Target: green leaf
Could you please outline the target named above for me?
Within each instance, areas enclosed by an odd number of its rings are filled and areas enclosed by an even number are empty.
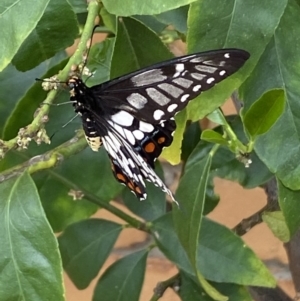
[[[288,228],[290,233],[290,237],[292,237],[298,230],[300,226],[300,214],[299,216],[300,208],[300,201],[299,203],[300,195],[300,190],[292,190],[284,186],[281,181],[277,179],[278,191],[279,204],[284,216],[286,224]]]
[[[143,250],[129,255],[124,257],[113,264],[106,270],[99,280],[97,284],[94,292],[93,301],[110,301],[114,300],[123,301],[138,301],[143,283],[148,252],[145,250]]]
[[[112,14],[120,16],[143,15],[150,15],[157,14],[186,5],[195,1],[196,0],[166,0],[162,3],[161,1],[155,0],[149,0],[143,3],[129,0],[115,0],[114,2],[107,0],[103,0],[103,3],[106,9]]]
[[[111,65],[111,72],[110,77],[114,78],[153,64],[162,61],[172,58],[172,55],[156,34],[140,22],[132,18],[119,18],[117,25],[117,32],[114,50]]]
[[[12,59],[19,49],[21,45],[34,29],[42,16],[50,0],[41,0],[34,4],[34,9],[33,9],[31,0],[24,0],[20,1],[10,0],[5,0],[1,2],[0,15],[1,15],[0,22],[0,34],[2,42],[0,46],[1,59],[0,68],[0,72],[10,63]]]
[[[270,170],[282,181],[283,185],[293,190],[300,190],[300,165],[294,163],[300,161],[300,122],[298,112],[300,89],[298,78],[300,78],[300,56],[299,52],[300,42],[296,37],[300,35],[299,21],[300,7],[292,0],[290,0],[279,25],[272,39],[252,74],[243,87],[243,98],[245,101],[245,108],[248,109],[254,101],[267,91],[274,89],[283,89],[284,91],[287,104],[283,113],[274,126],[266,133],[256,138],[255,150],[260,158]]]
[[[267,182],[273,175],[253,151],[250,156],[252,163],[248,169],[243,164],[237,160],[236,155],[227,148],[220,146],[216,152],[212,160],[211,172],[211,176],[215,176],[238,182],[245,188],[254,188]],[[200,160],[202,160],[210,151],[212,147],[212,144],[204,141],[200,141],[187,161],[185,168],[186,171]],[[245,136],[243,132],[243,126],[240,117],[236,116],[227,116],[226,119],[237,136],[239,140],[243,141],[245,140]],[[218,127],[213,130],[220,133],[222,132],[222,127]]]
[[[65,49],[73,44],[78,32],[78,27],[76,17],[71,6],[67,0],[63,0],[59,1],[55,0],[50,0],[42,17],[34,29],[22,44],[17,54],[13,59],[13,63],[19,71],[24,71],[29,70],[55,55],[58,52]]]
[[[161,153],[162,158],[164,158],[172,164],[175,165],[180,163],[181,155],[181,146],[184,132],[186,123],[186,110],[184,110],[180,112],[175,116],[176,125],[176,129],[173,135],[173,141],[171,145],[163,150],[162,155]]]
[[[261,135],[267,132],[275,123],[283,112],[285,105],[285,96],[284,92],[281,88],[280,90],[272,90],[267,92],[249,108],[244,115],[243,120],[245,128],[249,134],[252,140],[255,140],[256,136]]]
[[[213,299],[209,296],[206,293],[203,289],[197,282],[196,280],[192,280],[189,275],[185,274],[182,270],[180,273],[181,283],[179,294],[182,301],[186,301],[197,300],[199,299],[199,296],[201,296],[201,301],[212,301]]]
[[[65,229],[62,235],[58,238],[64,269],[78,289],[85,289],[98,274],[105,261],[109,255],[122,229],[121,225],[109,221],[98,219],[89,219],[71,225]]]
[[[168,259],[174,263],[182,270],[183,270],[189,274],[194,274],[193,269],[189,261],[187,254],[183,248],[175,231],[174,225],[172,217],[172,213],[168,213],[163,216],[152,222],[150,229],[153,236],[158,247]],[[176,250],[176,252],[173,251]]]
[[[165,214],[166,210],[166,197],[164,192],[153,184],[151,183],[146,183],[147,200],[143,202],[138,202],[136,196],[132,194],[129,189],[124,189],[122,195],[124,204],[135,214],[143,218],[144,220],[149,221],[156,219]],[[163,175],[163,171],[160,164],[156,163],[155,170],[156,174],[163,180],[164,179]]]
[[[192,266],[196,267],[198,245],[199,239],[198,240],[201,224],[202,216],[205,200],[206,185],[207,185],[211,161],[212,157],[209,153],[204,159],[198,162],[185,173],[181,179],[176,194],[176,198],[180,205],[180,208],[173,206],[173,215],[176,231],[182,244],[190,259]]]
[[[287,4],[287,0],[275,2],[271,7],[268,0],[259,1],[257,0],[241,0],[243,1],[230,0],[221,2],[218,0],[211,0],[209,1],[198,1],[191,4],[188,16],[188,33],[187,37],[188,51],[190,53],[211,49],[215,49],[232,47],[246,50],[252,55],[244,68],[236,74],[223,81],[191,102],[188,107],[188,118],[194,120],[200,119],[220,106],[240,84],[254,67],[269,41],[273,35]]]
[[[31,123],[35,112],[39,107],[46,96],[46,92],[41,87],[41,83],[34,80],[34,78],[45,78],[56,73],[63,68],[66,62],[66,56],[65,52],[60,52],[50,59],[45,61],[33,69],[26,72],[20,72],[15,69],[11,69],[9,65],[8,67],[11,71],[12,78],[4,80],[4,84],[8,85],[11,89],[10,93],[5,93],[7,88],[0,91],[0,97],[6,102],[7,109],[12,110],[10,114],[4,115],[7,119],[3,131],[3,135],[5,139],[10,139],[16,136],[20,128],[26,126]],[[56,120],[58,120],[60,115],[64,114],[64,124],[68,117],[66,110],[60,108],[61,113],[56,115]],[[12,92],[11,86],[16,86],[19,88]],[[7,69],[6,69],[1,74],[4,78]],[[29,89],[25,90],[24,84]],[[40,147],[37,153],[41,153]],[[49,128],[48,123],[46,128]],[[14,99],[10,101],[11,97]],[[72,112],[74,117],[74,111]],[[51,115],[52,111],[49,115]]]
[[[18,179],[13,178],[4,182],[0,185],[0,192],[2,200],[0,203],[1,220],[0,235],[1,245],[0,268],[1,272],[0,277],[0,290],[1,300],[5,301],[14,300],[30,300],[34,301],[45,300],[64,300],[64,289],[62,285],[62,270],[57,241],[44,214],[35,185],[28,174],[23,174]]]
[[[44,98],[46,94],[40,87],[40,83],[35,83],[34,79],[43,77],[47,70],[60,63],[66,57],[60,53],[54,57],[44,62],[32,70],[25,72],[20,72],[11,64],[6,67],[0,74],[0,134],[2,138],[8,140],[14,137],[17,133],[20,127],[28,124],[32,119],[33,114]],[[35,90],[34,97],[31,95],[30,99],[25,99],[32,90]],[[23,105],[22,114],[18,107]],[[32,88],[34,84],[35,88]],[[24,108],[26,104],[26,110]]]
[[[215,130],[208,129],[206,130],[204,130],[201,135],[201,139],[205,141],[222,145],[228,145],[228,143],[226,139],[219,133],[214,131]]]
[[[159,34],[165,29],[168,25],[159,21],[157,17],[156,16],[140,15],[135,15],[134,18],[141,22],[146,26],[148,27],[153,31]]]
[[[187,4],[186,6],[182,6],[172,10],[156,15],[156,18],[160,21],[165,24],[170,25],[178,31],[185,34],[187,31],[187,18],[189,7]]]
[[[198,122],[194,122],[187,126],[184,135],[182,142],[182,149],[181,160],[186,162],[188,158],[200,140],[201,132],[200,123]]]
[[[200,270],[206,279],[218,282],[234,283],[244,285],[259,286],[274,287],[276,282],[273,276],[261,261],[250,248],[246,247],[242,239],[234,234],[229,229],[206,218],[203,218],[200,233],[200,246],[197,255],[198,270]]]
[[[181,285],[179,293],[182,301],[198,300],[201,295],[201,301],[212,301],[213,299],[209,297],[201,287],[197,283],[195,279],[189,275],[180,270],[181,281]],[[224,283],[212,283],[212,285],[216,287],[223,295],[227,296],[229,301],[252,301],[253,299],[246,288],[242,286],[232,284]]]
[[[74,186],[79,193],[83,189],[91,192],[102,200],[108,202],[120,193],[124,187],[116,181],[111,171],[111,165],[104,148],[101,148],[97,153],[92,151],[90,148],[86,148],[85,150],[69,158],[55,169],[50,171],[47,178],[41,183],[40,190],[41,197],[48,219],[55,231],[60,231],[68,225],[75,222],[88,217],[97,210],[97,206],[85,200],[83,194],[83,199],[74,200],[72,196],[72,190]]]
[[[115,45],[115,38],[108,38],[103,41],[92,46],[89,53],[88,61],[87,66],[91,72],[95,74],[91,77],[87,77],[87,85],[90,86],[96,85],[103,82],[110,80],[110,71],[112,58]]]
[[[290,239],[290,233],[288,228],[284,217],[282,212],[280,211],[277,211],[273,212],[267,212],[263,214],[262,218],[263,220],[268,226],[276,237],[280,239],[283,242],[288,242]]]

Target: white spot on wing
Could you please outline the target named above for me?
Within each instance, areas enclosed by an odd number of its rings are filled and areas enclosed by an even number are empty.
[[[152,88],[147,88],[146,91],[149,97],[158,104],[162,106],[163,106],[169,103],[171,99],[167,97],[160,92],[155,88],[150,87]]]
[[[192,72],[194,73],[191,73],[192,78],[193,78],[200,81],[204,79],[206,76],[207,75],[203,74]]]
[[[170,113],[174,111],[178,106],[177,104],[171,104],[167,109],[169,113],[170,111]]]
[[[146,132],[149,133],[153,131],[154,129],[153,125],[142,121],[140,121],[139,124],[139,128],[142,132]]]
[[[190,60],[191,63],[201,63],[204,59],[204,58],[200,56],[201,57],[196,57]]]
[[[207,73],[213,73],[217,71],[218,69],[218,68],[210,66],[200,65],[196,65],[195,68],[197,71]]]
[[[181,97],[181,102],[185,102],[188,98],[190,95],[188,94],[186,94]]]
[[[161,118],[165,113],[161,110],[157,109],[156,111],[155,109],[153,116],[155,120],[160,120]]]
[[[131,126],[133,122],[134,118],[132,115],[125,111],[121,111],[111,116],[111,119],[116,123],[122,126]]]
[[[193,87],[193,91],[196,92],[198,92],[201,88],[203,86],[199,85],[197,85]]]
[[[158,87],[163,90],[169,94],[173,97],[178,98],[183,92],[183,90],[179,88],[174,86],[174,85],[167,83],[161,83],[163,84],[159,84]],[[177,79],[173,80],[173,83],[175,80]],[[178,79],[180,79],[179,77]]]
[[[230,53],[225,53],[224,56],[226,58],[230,58]]]
[[[226,71],[224,70],[220,71],[219,74],[220,76],[224,76],[226,73]]]
[[[124,132],[128,141],[133,145],[135,144],[135,139],[132,132],[126,129],[124,129]]]
[[[181,73],[182,72],[184,71],[184,64],[182,63],[178,63],[180,64],[176,64],[175,67],[176,73],[172,76],[174,77],[178,77]]]
[[[177,79],[173,79],[173,82],[185,88],[189,88],[193,83],[192,81],[184,78],[175,78]]]
[[[145,105],[147,102],[147,98],[138,93],[133,93],[127,97],[127,99],[128,103],[134,107],[134,108],[138,109],[142,109]]]
[[[208,78],[206,82],[208,83],[206,84],[210,84],[215,81],[215,78],[211,78],[213,77],[209,78]]]
[[[139,74],[132,77],[131,80],[134,86],[139,87],[149,85],[163,81],[167,79],[167,76],[163,75],[162,71],[159,69],[152,69]]]
[[[133,130],[133,135],[134,135],[136,139],[141,140],[144,138],[144,133],[143,132],[139,130],[135,130],[134,132]]]

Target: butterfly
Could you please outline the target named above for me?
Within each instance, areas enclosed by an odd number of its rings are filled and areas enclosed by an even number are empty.
[[[146,191],[145,180],[151,182],[169,195],[176,202],[172,193],[154,171],[154,162],[161,153],[163,149],[171,144],[173,139],[172,135],[176,127],[174,115],[186,107],[189,101],[193,99],[201,93],[211,88],[240,69],[250,56],[248,52],[238,49],[223,49],[187,55],[168,60],[91,87],[87,86],[79,77],[73,76],[67,81],[70,91],[70,99],[73,104],[75,112],[81,116],[83,128],[88,143],[93,151],[98,151],[102,144],[108,153],[115,178],[121,183],[126,185],[141,201],[147,197]]]

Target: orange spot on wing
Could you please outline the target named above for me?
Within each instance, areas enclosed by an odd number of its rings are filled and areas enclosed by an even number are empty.
[[[161,144],[165,142],[166,138],[165,137],[161,137],[158,139],[158,143]]]
[[[126,179],[124,175],[120,173],[117,173],[116,175],[118,179],[119,180],[125,183],[126,183]]]
[[[132,182],[128,182],[127,185],[130,189],[134,191],[134,189],[135,191],[134,186]]]
[[[149,153],[153,152],[155,149],[155,144],[151,142],[147,144],[144,149],[145,149],[146,152]]]
[[[142,194],[141,189],[137,186],[136,185],[135,190],[137,193],[138,194]]]

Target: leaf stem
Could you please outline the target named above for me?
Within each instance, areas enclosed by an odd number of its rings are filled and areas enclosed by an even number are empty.
[[[218,118],[223,122],[221,123],[226,134],[229,139],[229,147],[233,152],[237,154],[242,153],[248,153],[248,147],[246,146],[239,140],[227,121],[225,117],[220,109],[216,109],[216,114],[218,114]]]
[[[180,279],[180,275],[178,272],[177,274],[166,280],[158,283],[156,287],[154,289],[154,293],[150,300],[151,301],[156,301],[160,299],[163,295],[166,290],[170,287],[174,289],[177,287],[179,287]]]
[[[12,139],[8,141],[4,141],[0,140],[0,158],[3,158],[6,153],[10,150],[14,148],[22,149],[27,148],[29,142],[33,139],[49,143],[49,139],[46,134],[43,128],[46,121],[50,106],[41,106],[36,112],[35,116],[33,120],[29,125],[25,127],[20,129],[18,135]],[[83,60],[86,49],[90,46],[89,43],[93,32],[95,19],[98,17],[100,9],[100,5],[98,0],[90,0],[88,6],[88,14],[86,23],[84,28],[82,32],[81,38],[77,48],[74,54],[70,58],[68,62],[64,68],[59,74],[56,78],[61,82],[66,81],[70,71],[74,65],[79,63]],[[50,104],[52,103],[55,98],[58,91],[56,90],[51,90],[48,94],[44,102]]]

